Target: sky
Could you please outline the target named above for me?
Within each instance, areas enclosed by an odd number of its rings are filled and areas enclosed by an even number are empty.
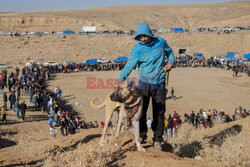
[[[60,10],[81,10],[101,7],[110,6],[118,6],[139,5],[161,5],[182,4],[203,3],[217,3],[221,2],[232,1],[233,0],[0,0],[0,12],[30,12],[39,11]]]

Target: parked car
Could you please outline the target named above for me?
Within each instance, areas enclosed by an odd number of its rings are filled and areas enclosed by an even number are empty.
[[[108,63],[109,61],[110,60],[106,58],[102,58],[96,61],[99,63],[103,63],[101,64],[105,63]]]
[[[133,30],[127,30],[123,32],[126,34],[132,35],[135,34],[135,31]]]
[[[108,31],[100,31],[96,32],[96,34],[110,34],[110,32]]]
[[[0,68],[12,68],[12,66],[4,64],[0,64]]]
[[[35,67],[39,67],[40,65],[40,63],[35,61],[28,61],[30,62],[26,62],[26,66],[30,68]]]
[[[58,64],[58,63],[50,61],[46,62],[45,61],[44,66],[57,66]]]
[[[64,67],[65,65],[69,66],[67,65],[73,65],[75,63],[71,61],[64,61],[63,63]]]
[[[124,34],[124,32],[120,30],[115,30],[109,33],[113,34]]]
[[[7,35],[7,34],[0,31],[0,35],[3,36]]]

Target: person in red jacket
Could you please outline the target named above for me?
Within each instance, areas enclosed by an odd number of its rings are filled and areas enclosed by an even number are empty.
[[[178,129],[178,127],[180,124],[180,123],[177,118],[174,117],[173,122],[173,138],[174,138],[176,133]]]
[[[100,123],[102,128],[104,128],[104,122],[102,120]]]

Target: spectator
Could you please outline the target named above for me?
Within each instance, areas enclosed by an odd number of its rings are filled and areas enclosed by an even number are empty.
[[[102,128],[104,128],[104,122],[102,120],[100,123]]]
[[[173,118],[173,138],[175,138],[175,136],[177,133],[178,128],[180,124],[180,123],[177,118]]]
[[[168,121],[167,131],[167,135],[168,139],[172,138],[173,134],[172,136],[173,132],[173,117],[172,119],[171,114],[169,114]]]
[[[19,112],[19,106],[20,108],[19,103],[19,99],[17,99],[15,103],[15,106],[16,116],[19,120],[20,119]]]
[[[4,106],[3,105],[1,111],[2,116],[2,120],[5,124],[6,120],[6,111]]]
[[[26,106],[24,99],[23,102],[20,104],[19,108],[21,111],[21,116],[23,122],[25,119],[25,115],[27,108],[27,104]]]
[[[5,110],[7,111],[7,96],[5,91],[3,94],[3,101]]]
[[[175,97],[174,93],[174,89],[175,88],[171,87],[171,98],[174,98]]]
[[[96,128],[100,127],[99,126],[97,121],[95,121],[95,126],[94,124],[95,128]]]

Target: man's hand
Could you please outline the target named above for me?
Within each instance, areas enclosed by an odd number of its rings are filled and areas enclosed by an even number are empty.
[[[167,64],[163,69],[165,73],[171,70],[173,65],[174,64]]]

